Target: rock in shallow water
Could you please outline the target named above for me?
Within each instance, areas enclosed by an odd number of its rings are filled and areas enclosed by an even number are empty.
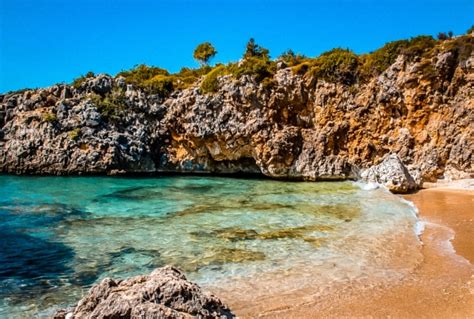
[[[394,193],[406,193],[415,190],[418,186],[414,179],[399,157],[395,154],[391,154],[384,159],[380,164],[371,167],[361,172],[361,178],[367,182],[378,183],[384,186]]]
[[[234,314],[221,300],[214,296],[203,292],[199,286],[187,280],[183,273],[174,267],[167,266],[154,270],[149,276],[138,276],[122,280],[115,280],[107,278],[91,288],[88,294],[80,300],[75,308],[68,310],[60,310],[54,315],[54,319],[90,318],[98,319],[113,318],[191,318],[235,318]]]

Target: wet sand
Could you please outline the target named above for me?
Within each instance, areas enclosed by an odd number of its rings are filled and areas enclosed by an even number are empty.
[[[398,282],[379,285],[355,285],[336,287],[325,293],[316,295],[311,293],[313,287],[308,287],[294,293],[301,297],[294,302],[288,302],[296,296],[272,296],[266,303],[262,300],[250,304],[243,300],[234,300],[226,298],[231,307],[240,318],[295,318],[360,317],[378,318],[383,317],[406,318],[474,318],[474,190],[458,190],[446,188],[437,188],[424,190],[402,197],[413,202],[419,210],[419,216],[425,227],[421,237],[423,259],[413,271]]]

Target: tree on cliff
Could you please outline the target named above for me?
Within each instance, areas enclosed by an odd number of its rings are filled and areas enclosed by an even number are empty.
[[[209,61],[217,54],[217,52],[213,45],[209,42],[205,42],[200,44],[195,48],[193,56],[201,65],[208,65]]]
[[[306,58],[304,55],[300,54],[296,54],[293,50],[289,49],[288,50],[282,53],[278,58],[280,60],[284,62],[289,66],[294,66],[303,62],[304,58],[305,60]]]
[[[437,37],[438,39],[443,41],[449,39],[453,37],[453,32],[451,31],[447,32],[449,33],[442,32],[438,33]]]
[[[252,57],[262,58],[265,59],[269,59],[269,50],[258,45],[253,38],[250,38],[246,46],[246,50],[243,57],[245,59]]]

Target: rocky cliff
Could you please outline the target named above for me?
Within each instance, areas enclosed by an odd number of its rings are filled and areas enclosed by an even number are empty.
[[[234,76],[224,75],[217,78],[217,91],[204,94],[199,81],[187,88],[174,90],[168,95],[147,93],[119,76],[98,75],[87,79],[77,87],[63,84],[44,89],[28,90],[0,95],[0,172],[24,174],[105,174],[166,172],[259,173],[276,178],[311,180],[357,178],[362,175],[371,180],[385,182],[376,167],[391,154],[402,161],[400,174],[405,175],[405,185],[400,188],[397,183],[389,187],[395,191],[407,191],[424,181],[432,181],[438,178],[463,178],[473,174],[474,53],[470,50],[461,60],[457,51],[443,49],[443,43],[430,55],[411,57],[401,54],[383,72],[364,81],[329,81],[307,73],[302,74],[282,61],[276,63],[276,70],[267,81],[261,82],[251,75]],[[467,37],[472,44],[472,35]]]

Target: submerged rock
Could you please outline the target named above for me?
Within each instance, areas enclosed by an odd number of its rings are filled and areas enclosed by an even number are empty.
[[[414,179],[399,157],[395,154],[391,154],[384,159],[380,164],[371,167],[361,172],[361,178],[367,182],[380,184],[384,186],[394,193],[406,193],[415,190],[418,186]]]
[[[181,318],[235,318],[234,314],[221,300],[214,296],[203,292],[199,286],[188,281],[182,272],[171,266],[155,269],[149,276],[137,276],[123,280],[104,279],[98,284],[92,287],[87,295],[80,300],[75,308],[67,309],[61,309],[55,314],[54,319],[72,319],[76,318],[87,319],[123,318],[121,319],[164,318],[176,319]]]

